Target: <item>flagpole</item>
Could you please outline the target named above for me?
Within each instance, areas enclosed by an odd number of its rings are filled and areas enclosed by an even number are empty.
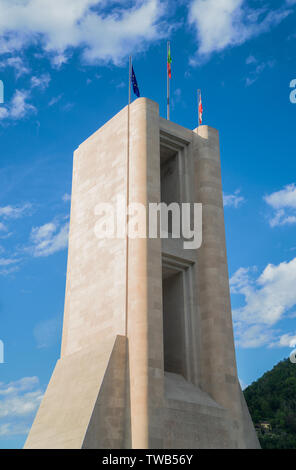
[[[168,40],[167,43],[167,120],[170,120],[170,84],[169,77],[168,62],[170,46],[170,42]]]
[[[126,172],[126,264],[126,290],[125,301],[126,299],[125,306],[125,334],[127,338],[128,332],[128,289],[129,267],[129,245],[128,222],[129,192],[129,182],[130,152],[130,115],[131,93],[131,85],[132,63],[132,56],[129,56],[129,82],[128,99],[127,122],[127,149]]]
[[[130,106],[131,102],[131,82],[132,66],[132,56],[129,56],[129,94],[128,103]]]

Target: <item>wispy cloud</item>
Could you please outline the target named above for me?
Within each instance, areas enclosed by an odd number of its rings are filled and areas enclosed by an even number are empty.
[[[48,104],[49,107],[52,107],[53,106],[61,100],[63,96],[63,94],[61,94],[52,98],[51,99]]]
[[[49,85],[51,78],[49,74],[47,73],[46,73],[39,76],[32,76],[31,79],[31,88],[39,88],[43,90],[47,88]]]
[[[68,244],[69,223],[67,222],[61,225],[56,222],[51,222],[39,227],[35,227],[32,229],[30,238],[32,243],[31,247],[29,247],[29,251],[31,251],[34,257],[43,257],[51,255],[59,251],[66,249]]]
[[[10,266],[10,265],[18,263],[21,260],[17,259],[3,258],[0,257],[0,267],[5,266]]]
[[[30,69],[26,66],[22,58],[17,56],[13,57],[9,57],[1,60],[0,67],[2,69],[9,67],[13,68],[15,71],[16,77],[18,78],[23,75],[26,74],[30,73]]]
[[[257,278],[256,275],[256,270],[249,268],[240,268],[232,277],[230,281],[231,291],[233,295],[239,294],[244,297],[244,305],[233,310],[233,315],[235,330],[237,344],[243,347],[248,347],[271,346],[276,343],[280,343],[282,335],[281,331],[274,328],[283,318],[288,316],[290,311],[296,304],[296,257],[290,261],[284,262],[277,265],[269,264]],[[284,346],[283,339],[281,346]]]
[[[30,203],[24,203],[24,204],[16,206],[9,205],[0,207],[0,217],[2,217],[6,219],[17,219],[24,216],[28,214],[28,213],[32,208],[32,204]]]
[[[6,232],[3,234],[0,233],[0,239],[3,240],[10,238],[13,234],[13,232]]]
[[[265,70],[272,69],[275,65],[276,62],[273,60],[268,60],[270,61],[262,62],[259,64],[257,64],[255,68],[250,72],[248,77],[246,79],[246,86],[250,86],[257,81],[260,76]],[[249,64],[253,63],[255,62],[249,62]]]
[[[30,90],[16,90],[10,102],[6,105],[4,107],[0,107],[0,120],[8,119],[13,120],[18,120],[24,118],[27,114],[36,112],[36,108],[31,104],[27,101],[30,99]]]
[[[15,120],[23,119],[29,114],[38,112],[37,111],[36,107],[30,103],[32,91],[34,89],[45,90],[49,85],[51,78],[47,72],[39,76],[32,76],[30,80],[30,87],[26,90],[16,90],[10,102],[0,107],[0,121]],[[0,9],[1,11],[1,4]]]
[[[257,63],[258,62],[256,58],[252,55],[249,55],[246,60],[246,64],[248,65]]]
[[[75,105],[74,103],[69,102],[67,103],[66,104],[62,106],[62,110],[66,112],[70,111]]]
[[[7,437],[14,435],[23,435],[27,434],[33,419],[35,413],[41,401],[43,394],[37,377],[25,377],[17,381],[8,383],[0,382],[0,417],[1,421],[0,428],[0,436]]]
[[[7,277],[5,276],[10,276],[18,271],[19,271],[19,266],[11,266],[13,267],[1,268],[0,271],[0,276]]]
[[[170,26],[164,23],[164,17],[166,2],[159,0],[150,0],[136,1],[129,7],[120,2],[111,10],[105,8],[106,4],[97,0],[61,0],[57,3],[50,0],[29,0],[22,2],[11,0],[2,0],[0,4],[0,52],[14,52],[32,44],[38,34],[41,39],[39,43],[45,52],[52,60],[53,65],[58,67],[67,60],[71,48],[81,48],[84,60],[91,64],[99,61],[119,63],[129,54],[142,49],[149,43],[167,35]]]
[[[198,43],[198,48],[196,57],[192,62],[197,63],[208,59],[213,53],[221,51],[230,47],[240,45],[250,39],[268,31],[273,27],[277,25],[293,11],[287,4],[280,9],[271,10],[265,7],[254,9],[250,8],[246,0],[192,0],[190,6],[188,19],[193,28],[195,29]]]
[[[22,260],[23,259],[18,258],[0,257],[0,276],[8,276],[18,271],[19,270],[19,266]]]
[[[0,239],[4,240],[10,237],[14,233],[8,231],[7,221],[16,220],[31,214],[33,205],[29,203],[24,203],[20,205],[12,205],[0,206],[0,218],[4,219],[6,223],[0,222]],[[7,276],[19,270],[20,264],[23,258],[16,257],[15,251],[13,254],[5,253],[6,257],[0,256],[0,276]],[[3,254],[4,250],[1,248],[0,253]]]
[[[270,347],[288,347],[292,348],[296,346],[296,331],[295,334],[285,334],[281,336],[278,340],[273,343],[271,343]]]
[[[16,424],[10,423],[3,423],[5,424],[0,424],[0,436],[3,437],[19,436],[23,435],[27,435],[30,429],[30,426],[22,423],[14,423]]]
[[[271,227],[281,226],[286,225],[292,225],[296,224],[296,183],[291,184],[287,185],[282,189],[265,196],[264,199],[267,204],[273,209],[273,213],[269,218],[269,223]]]
[[[242,205],[245,201],[245,198],[239,194],[242,192],[238,189],[239,190],[236,190],[234,194],[223,194],[223,199],[224,207],[232,207],[237,208]]]

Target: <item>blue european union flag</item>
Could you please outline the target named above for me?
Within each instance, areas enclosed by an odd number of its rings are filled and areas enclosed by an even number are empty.
[[[133,67],[132,65],[132,78],[131,76],[132,83],[134,94],[138,97],[140,97],[140,92],[139,90],[137,81]]]

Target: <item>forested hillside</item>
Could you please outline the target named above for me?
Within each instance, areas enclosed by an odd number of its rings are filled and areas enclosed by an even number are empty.
[[[245,389],[244,393],[262,448],[291,449],[296,449],[296,364],[291,363],[289,359],[286,359],[277,364],[272,370],[265,373],[262,377]]]

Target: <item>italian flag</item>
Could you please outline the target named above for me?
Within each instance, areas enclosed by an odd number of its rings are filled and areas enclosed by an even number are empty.
[[[202,101],[201,92],[199,92],[199,100],[198,107],[199,121],[199,125],[203,124],[202,123],[203,109]]]
[[[168,73],[169,78],[171,79],[171,64],[172,62],[170,48],[170,44],[168,47],[167,67]]]

